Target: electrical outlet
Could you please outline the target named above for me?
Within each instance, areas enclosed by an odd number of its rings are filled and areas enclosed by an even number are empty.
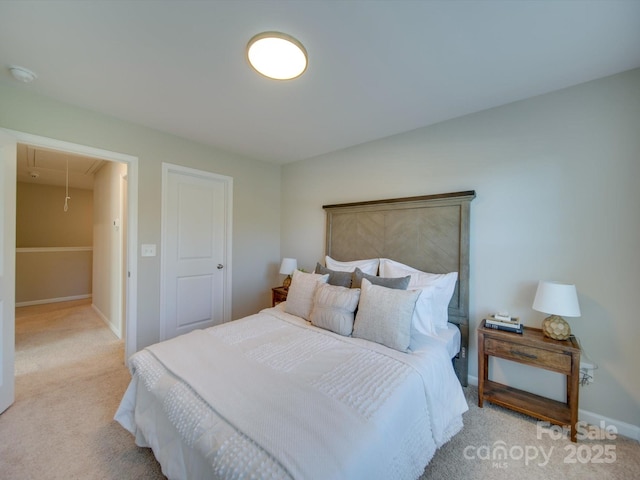
[[[593,383],[594,379],[593,374],[594,376],[594,370],[592,369],[581,368],[580,371],[580,383],[581,385],[585,385]]]
[[[580,366],[580,384],[584,386],[585,385],[593,383],[594,379],[594,372],[595,368],[593,364],[585,361],[581,361]]]

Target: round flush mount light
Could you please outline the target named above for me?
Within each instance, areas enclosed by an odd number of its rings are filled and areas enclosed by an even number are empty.
[[[9,66],[10,73],[16,80],[22,83],[30,83],[37,78],[35,73],[23,67],[17,66]]]
[[[247,46],[247,58],[251,66],[259,73],[269,78],[280,80],[287,80],[296,78],[303,74],[307,67],[308,62],[307,53],[303,45],[296,39],[289,35],[278,32],[263,32],[251,38]]]

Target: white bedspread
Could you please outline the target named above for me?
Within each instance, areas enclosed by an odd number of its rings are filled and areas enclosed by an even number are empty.
[[[462,427],[461,414],[468,408],[445,349],[436,345],[410,354],[401,353],[367,341],[343,337],[311,326],[275,307],[246,318],[206,330],[196,332],[149,347],[130,358],[133,378],[115,418],[136,436],[137,444],[152,447],[168,478],[350,478],[417,478],[437,449]]]

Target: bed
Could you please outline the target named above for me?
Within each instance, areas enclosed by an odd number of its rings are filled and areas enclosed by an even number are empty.
[[[445,215],[432,228],[431,242],[445,230],[456,230],[464,238],[456,243],[458,276],[448,309],[446,326],[433,335],[409,336],[413,307],[421,296],[413,289],[389,289],[364,276],[360,290],[329,285],[328,274],[295,272],[287,301],[248,317],[204,330],[198,330],[143,349],[130,358],[132,378],[114,418],[133,434],[137,445],[151,448],[169,479],[288,478],[301,479],[418,478],[436,451],[462,428],[462,414],[468,409],[458,376],[465,339],[464,320],[468,298],[468,266],[459,264],[461,255],[468,263],[468,203],[474,197],[469,192],[382,202],[327,207],[327,259],[340,265],[376,258],[386,258],[387,265],[425,268],[424,263],[399,263],[410,257],[376,242],[386,257],[371,257],[369,251],[344,251],[342,246],[349,234],[339,225],[360,225],[355,232],[364,239],[362,206],[367,217],[382,206],[383,218],[392,212],[429,208],[439,209],[457,204],[458,221],[451,223],[451,215]],[[370,318],[395,318],[399,323],[385,324],[383,329]],[[451,236],[434,242],[448,250]],[[352,336],[342,330],[349,318],[353,325]],[[382,231],[395,221],[394,216],[382,220]],[[442,272],[453,264],[445,259]],[[353,233],[349,248],[355,244]]]

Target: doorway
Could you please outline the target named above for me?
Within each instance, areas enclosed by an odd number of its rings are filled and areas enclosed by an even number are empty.
[[[126,245],[118,262],[124,267],[122,274],[123,284],[120,290],[124,291],[123,300],[111,306],[115,311],[124,312],[120,325],[124,324],[120,335],[125,337],[124,362],[137,350],[136,340],[137,322],[137,290],[136,286],[137,272],[136,254],[137,236],[138,158],[130,155],[105,150],[20,132],[8,130],[3,130],[18,142],[38,148],[46,149],[69,154],[90,157],[107,162],[110,166],[119,163],[126,165],[126,174],[117,176],[116,185],[120,199],[126,199],[126,206],[122,209],[118,206],[120,214],[115,214],[111,220],[111,226],[120,236],[115,241],[121,245],[123,241]],[[121,236],[126,232],[126,240]],[[119,191],[126,187],[126,192]],[[120,327],[116,325],[115,330]],[[16,206],[14,202],[14,211]]]

